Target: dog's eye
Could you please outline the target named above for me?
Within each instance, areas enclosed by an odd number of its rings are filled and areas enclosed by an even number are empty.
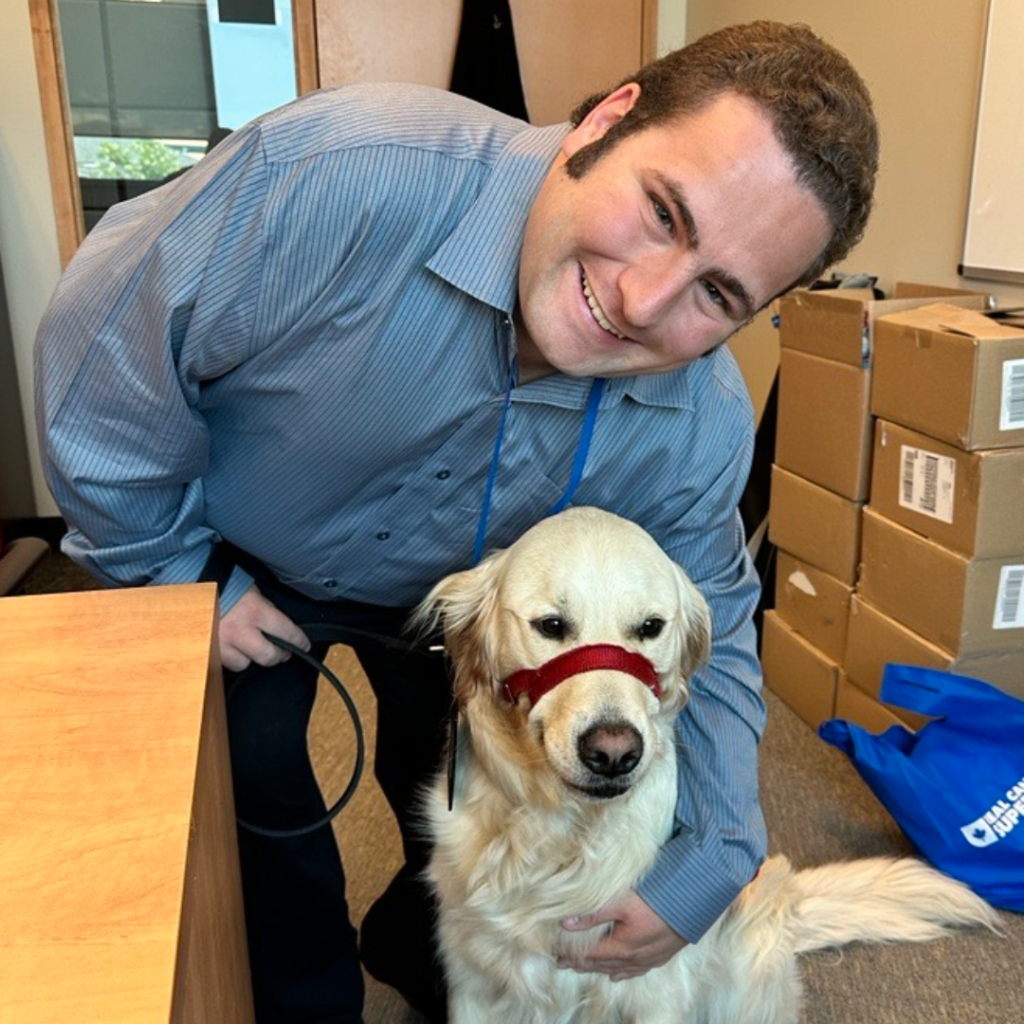
[[[564,620],[555,616],[550,616],[534,620],[531,624],[536,630],[546,637],[556,639],[564,639],[567,631],[567,627]]]
[[[644,639],[649,639],[657,637],[662,631],[665,625],[665,621],[657,617],[652,617],[645,620],[640,626],[637,631],[639,638]]]

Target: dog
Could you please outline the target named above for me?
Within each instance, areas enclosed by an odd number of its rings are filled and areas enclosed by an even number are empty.
[[[639,526],[602,510],[576,507],[540,522],[507,549],[439,582],[419,608],[415,619],[423,629],[442,629],[453,666],[459,721],[449,767],[427,796],[426,817],[434,848],[427,874],[438,899],[440,948],[449,988],[449,1024],[796,1024],[801,1006],[797,954],[856,941],[924,941],[957,926],[998,927],[995,911],[964,886],[914,859],[869,859],[794,872],[784,857],[772,857],[706,935],[643,976],[612,982],[606,975],[561,969],[558,960],[577,961],[606,930],[567,931],[559,923],[567,917],[591,912],[627,893],[649,870],[672,829],[677,786],[674,720],[686,703],[689,676],[710,654],[711,624],[708,606],[690,579]]]

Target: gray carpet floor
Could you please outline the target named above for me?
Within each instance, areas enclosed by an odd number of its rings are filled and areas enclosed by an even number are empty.
[[[802,968],[806,991],[803,1024],[1021,1024],[1024,1020],[1024,915],[1004,913],[1005,935],[962,932],[946,940],[918,946],[861,946],[804,957]],[[768,694],[769,725],[762,747],[761,790],[772,852],[784,853],[799,867],[839,859],[909,852],[909,847],[895,824],[841,753],[825,744],[772,694]],[[356,795],[334,825],[345,854],[351,909],[357,923],[400,865],[397,829],[369,769]],[[352,731],[342,703],[325,684],[310,730],[316,768],[328,798],[341,793],[351,773]],[[347,684],[358,704],[372,754],[374,699],[350,650],[339,646],[330,652],[330,665]],[[23,587],[29,593],[92,589],[95,583],[55,555],[43,561]],[[366,1024],[422,1024],[422,1020],[394,991],[369,979]]]

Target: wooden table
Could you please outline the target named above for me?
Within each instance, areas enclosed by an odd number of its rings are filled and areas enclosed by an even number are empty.
[[[5,1024],[169,1024],[242,1024],[253,1020],[244,930],[220,668],[215,646],[216,592],[212,583],[182,586],[0,598],[0,1023]]]

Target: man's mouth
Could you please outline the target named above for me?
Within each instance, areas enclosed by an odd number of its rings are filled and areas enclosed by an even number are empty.
[[[621,340],[629,340],[613,326],[598,303],[591,289],[586,273],[581,270],[581,276],[583,292],[594,319],[604,330]]]

